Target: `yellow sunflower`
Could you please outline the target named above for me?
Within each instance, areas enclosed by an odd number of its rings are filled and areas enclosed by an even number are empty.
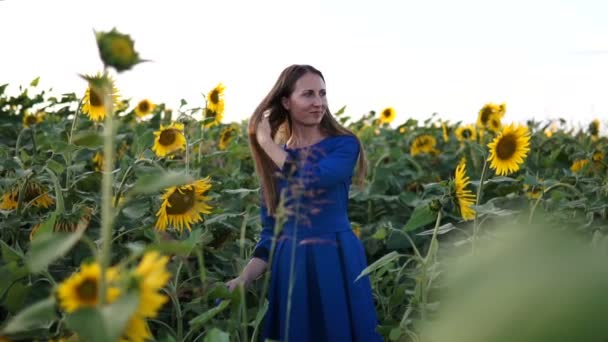
[[[181,232],[185,226],[191,231],[191,225],[202,220],[201,213],[207,214],[211,212],[212,207],[207,204],[208,198],[203,194],[211,188],[210,179],[207,177],[193,183],[177,187],[171,187],[167,189],[162,197],[163,201],[160,208],[156,214],[158,217],[156,224],[157,229],[163,231],[170,225]]]
[[[506,111],[506,104],[499,105],[492,103],[487,103],[481,109],[478,114],[477,126],[481,128],[486,128],[490,127],[491,122],[492,118],[498,119],[498,123],[502,119]]]
[[[135,109],[135,113],[137,117],[141,118],[146,116],[152,113],[155,107],[155,104],[154,104],[147,99],[145,99],[140,101],[137,105]]]
[[[84,207],[71,215],[64,213],[58,216],[53,227],[53,232],[73,232],[83,227],[87,228],[90,222],[93,211],[92,208]],[[41,223],[37,223],[32,229],[29,236],[30,240],[32,240],[38,232],[41,226]]]
[[[92,160],[92,161],[94,168],[94,170],[99,172],[103,171],[103,167],[104,161],[103,152],[99,151],[98,151],[93,155]]]
[[[70,313],[80,308],[87,307],[95,307],[99,301],[99,286],[101,271],[101,266],[97,263],[83,265],[80,271],[73,274],[59,285],[57,289],[57,295],[59,299],[59,304],[66,312]],[[121,293],[119,288],[111,285],[118,277],[118,272],[116,268],[108,268],[105,279],[108,283],[106,295],[106,302],[110,303],[117,299]]]
[[[134,273],[140,297],[138,307],[128,323],[123,335],[129,342],[140,341],[144,341],[153,337],[145,319],[157,317],[159,309],[168,301],[168,297],[160,292],[170,279],[171,275],[166,269],[169,258],[161,255],[157,251],[146,252]]]
[[[23,123],[24,127],[28,127],[28,128],[36,125],[42,122],[44,118],[44,112],[39,112],[35,114],[28,114],[24,115],[23,119]]]
[[[470,220],[475,218],[475,210],[470,207],[475,204],[476,197],[471,190],[467,190],[466,188],[470,183],[469,177],[466,174],[466,163],[463,159],[457,167],[455,172],[454,185],[454,195],[460,210],[461,215],[464,220]]]
[[[48,190],[42,185],[34,181],[29,181],[26,187],[23,202],[25,204],[33,201],[33,206],[38,207],[47,208],[54,204],[54,199],[48,195]],[[1,199],[0,205],[0,209],[7,210],[15,210],[17,207],[19,196],[19,187],[15,186],[12,190],[4,194]]]
[[[184,128],[184,125],[180,123],[173,123],[165,128],[162,124],[160,130],[156,131],[154,134],[156,138],[152,149],[158,157],[163,157],[167,155],[175,152],[179,150],[185,150],[186,146],[186,140],[183,132]]]
[[[402,134],[403,134],[407,131],[407,127],[405,126],[401,126],[399,129],[399,133]]]
[[[488,146],[490,151],[490,155],[488,159],[491,168],[495,169],[498,175],[506,175],[519,170],[520,166],[524,161],[529,151],[530,138],[527,126],[512,124],[505,126],[501,132]]]
[[[214,120],[205,124],[205,128],[208,128],[214,125],[218,125],[221,121],[223,116],[224,110],[224,101],[223,94],[226,87],[220,82],[216,87],[211,90],[207,95],[206,101],[205,118],[214,118]]]
[[[437,154],[439,151],[435,148],[436,144],[436,140],[434,136],[426,134],[424,134],[415,138],[411,146],[410,151],[411,156],[415,156],[422,153]]]
[[[466,141],[476,141],[477,137],[477,133],[474,125],[466,125],[464,126],[460,126],[457,128],[455,132],[457,140],[461,142]]]
[[[105,111],[104,94],[98,88],[90,84],[93,82],[102,80],[104,76],[99,73],[95,76],[90,78],[94,81],[89,81],[89,85],[85,92],[83,100],[82,112],[86,114],[92,121],[101,121],[105,119]],[[111,89],[110,94],[114,107],[117,108],[120,106],[120,98],[118,89],[115,87],[114,82],[111,77],[107,76],[106,80],[109,84],[108,88]]]
[[[498,115],[494,115],[492,116],[491,116],[488,122],[487,128],[492,131],[494,132],[498,132],[501,130],[502,126],[500,117]]]
[[[526,195],[529,199],[538,199],[541,195],[543,192],[543,187],[539,185],[533,186],[526,184],[524,184],[523,189]]]
[[[396,112],[394,108],[390,107],[383,109],[380,114],[379,122],[382,124],[390,124],[396,117]]]
[[[447,142],[449,139],[448,129],[447,124],[446,122],[442,122],[442,130],[443,138],[444,142]]]
[[[592,137],[592,140],[597,141],[595,140],[599,139],[599,133],[600,123],[598,119],[594,119],[589,125],[589,132]]]
[[[218,144],[218,148],[221,150],[225,150],[228,146],[230,143],[238,133],[238,127],[234,125],[231,125],[227,127],[220,133],[220,138]]]
[[[604,160],[605,156],[605,154],[604,153],[600,151],[596,151],[592,156],[592,160],[595,162],[600,162]]]
[[[570,169],[573,173],[577,173],[581,172],[589,163],[589,160],[585,159],[577,159],[579,160],[575,160],[571,166]]]

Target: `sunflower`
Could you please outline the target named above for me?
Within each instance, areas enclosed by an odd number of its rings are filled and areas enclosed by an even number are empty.
[[[551,138],[558,130],[558,127],[556,122],[552,122],[551,125],[544,130],[544,133],[547,138]]]
[[[57,216],[55,223],[53,227],[53,232],[73,232],[83,227],[85,228],[89,225],[93,211],[92,208],[84,207],[71,214],[66,214],[65,212]],[[29,237],[31,241],[38,232],[41,226],[41,223],[34,225],[31,231]]]
[[[407,131],[407,127],[405,126],[401,126],[399,129],[399,133],[402,134],[403,134]]]
[[[529,147],[530,141],[529,133],[527,127],[516,124],[505,126],[499,134],[488,146],[490,150],[490,155],[488,159],[491,162],[490,167],[496,170],[497,175],[506,175],[519,170],[520,166],[524,161],[530,149]]]
[[[184,150],[186,147],[186,140],[183,132],[184,128],[184,125],[180,123],[172,123],[171,125],[164,127],[166,126],[161,125],[160,130],[156,131],[154,134],[156,138],[152,149],[158,157],[163,157],[179,150]]]
[[[44,118],[44,112],[39,112],[35,114],[28,114],[24,115],[23,120],[23,125],[28,128],[36,125],[42,122]]]
[[[148,99],[145,99],[140,101],[137,105],[135,109],[135,113],[137,117],[141,118],[151,114],[155,107],[155,104],[151,103]]]
[[[598,119],[594,119],[589,125],[589,127],[588,129],[591,136],[594,141],[598,139],[599,139],[599,131],[600,123]]]
[[[600,151],[596,151],[592,156],[592,160],[595,162],[600,162],[604,160],[605,156],[605,154],[604,153]]]
[[[201,213],[207,214],[211,212],[211,208],[206,202],[210,198],[202,195],[211,188],[210,179],[207,177],[193,183],[182,186],[168,188],[162,197],[163,201],[160,208],[156,214],[158,217],[156,224],[157,229],[163,231],[170,225],[181,232],[185,226],[191,231],[191,224],[198,222],[202,220]]]
[[[95,307],[99,301],[99,284],[101,272],[101,266],[97,263],[83,265],[80,271],[73,274],[59,285],[57,289],[57,295],[59,299],[60,305],[66,312],[70,313],[80,308],[87,307]],[[106,297],[106,301],[110,303],[120,296],[120,289],[111,285],[107,287]],[[116,268],[109,268],[106,272],[105,280],[110,284],[118,278],[118,272]]]
[[[570,170],[574,173],[578,173],[582,171],[589,163],[589,160],[585,159],[578,159],[573,162],[570,168]]]
[[[172,275],[165,269],[170,258],[160,255],[157,251],[146,252],[134,273],[135,283],[137,284],[139,295],[140,295],[138,308],[128,323],[124,334],[128,341],[144,341],[152,337],[150,330],[145,319],[157,317],[159,309],[167,302],[168,297],[160,292]]]
[[[91,120],[99,122],[105,119],[105,110],[104,95],[100,88],[93,85],[96,82],[101,82],[105,79],[109,84],[107,89],[111,89],[110,94],[114,107],[117,108],[120,106],[120,101],[118,91],[114,84],[114,82],[110,76],[102,76],[100,72],[97,75],[89,77],[89,85],[85,92],[83,100],[82,112],[86,114]]]
[[[220,138],[218,144],[218,148],[221,150],[225,150],[230,143],[238,133],[238,127],[237,127],[233,125],[226,127],[220,134]]]
[[[415,138],[415,139],[411,146],[410,150],[410,154],[413,156],[423,153],[437,154],[439,150],[435,149],[436,144],[436,140],[434,136],[426,134],[424,134]]]
[[[92,160],[92,161],[94,168],[94,170],[99,172],[103,171],[103,167],[104,161],[103,152],[98,151],[93,155]]]
[[[123,34],[119,32],[114,28],[109,32],[96,32],[96,37],[99,53],[104,65],[113,67],[119,72],[131,69],[135,65],[142,62],[134,48],[134,42],[129,35]]]
[[[221,121],[223,116],[224,110],[224,103],[223,94],[226,87],[220,82],[216,87],[211,90],[207,95],[207,103],[205,111],[205,118],[213,118],[214,120],[205,124],[205,128],[208,128],[214,125],[218,125]]]
[[[458,205],[460,209],[461,215],[464,220],[470,220],[475,218],[475,211],[471,207],[476,202],[476,197],[471,190],[467,190],[466,188],[470,181],[468,176],[466,176],[466,163],[463,159],[457,167],[455,172],[454,185],[454,195]]]
[[[33,201],[33,206],[38,207],[47,208],[54,204],[54,199],[48,195],[48,190],[42,185],[34,181],[29,181],[26,187],[23,202],[28,203]],[[10,191],[4,194],[0,203],[0,209],[9,210],[13,210],[17,208],[19,196],[19,187],[17,186]]]
[[[494,117],[495,120],[497,118],[499,123],[503,117],[506,112],[506,104],[499,105],[492,103],[488,103],[482,107],[478,114],[477,126],[481,128],[486,128],[490,127],[491,121]]]
[[[391,107],[387,107],[381,111],[379,121],[382,124],[390,124],[396,117],[396,113],[395,109]]]
[[[476,141],[477,137],[477,133],[474,125],[466,125],[464,126],[459,126],[456,130],[455,132],[457,140],[461,142],[464,141]]]
[[[442,130],[443,138],[444,142],[447,142],[449,139],[448,129],[447,124],[446,122],[442,122]]]
[[[490,130],[494,132],[498,132],[500,131],[502,126],[500,117],[498,115],[494,115],[492,116],[491,116],[488,122],[487,128]]]
[[[529,199],[538,199],[542,194],[544,190],[542,186],[540,185],[532,185],[524,184],[523,189],[526,195]]]

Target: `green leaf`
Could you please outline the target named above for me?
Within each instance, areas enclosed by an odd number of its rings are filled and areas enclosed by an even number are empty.
[[[75,134],[72,139],[72,142],[74,145],[87,147],[92,149],[96,149],[100,148],[103,144],[103,138],[100,134],[96,132],[87,131],[83,131]]]
[[[147,201],[131,201],[127,206],[122,209],[123,214],[129,218],[133,220],[139,219],[145,215],[149,212],[150,206]]]
[[[36,235],[43,234],[49,234],[53,232],[53,230],[56,220],[57,215],[56,212],[53,212],[48,219],[45,220],[40,226],[36,234]]]
[[[226,308],[230,305],[231,301],[227,299],[222,301],[219,305],[205,312],[190,320],[189,324],[193,327],[199,327],[204,324]]]
[[[387,231],[385,227],[378,229],[371,237],[374,239],[379,240],[383,240],[387,235]]]
[[[53,297],[49,298],[31,305],[20,312],[16,316],[12,318],[4,328],[1,334],[12,334],[25,331],[34,328],[40,327],[57,318],[55,308],[55,301]]]
[[[52,170],[55,174],[60,175],[65,169],[64,165],[61,164],[52,159],[48,159],[46,164],[48,168]]]
[[[20,311],[25,303],[27,298],[31,291],[32,287],[21,282],[16,282],[7,290],[3,305],[7,308],[9,312],[14,313]]]
[[[375,271],[376,270],[381,268],[387,264],[399,258],[401,255],[395,251],[394,251],[385,255],[364,269],[360,274],[355,280],[355,282],[359,280],[361,278]]]
[[[415,208],[411,216],[406,224],[403,228],[404,231],[412,231],[432,222],[436,220],[437,213],[430,208],[428,204],[424,204]]]
[[[68,233],[57,233],[37,234],[32,241],[30,252],[26,258],[26,262],[31,271],[34,273],[44,270],[50,264],[68,252],[80,239],[84,231],[84,227],[74,232]]]
[[[169,254],[174,254],[183,256],[187,256],[191,253],[195,246],[191,241],[163,241],[154,244],[148,245],[146,249],[149,250],[156,250],[162,253]]]
[[[5,262],[16,261],[21,260],[24,256],[22,253],[14,249],[8,245],[2,240],[0,240],[0,248],[2,252],[2,258]]]
[[[36,78],[30,82],[30,86],[35,87],[38,85],[40,78],[41,77],[38,77]]]
[[[98,342],[113,341],[117,341],[123,333],[129,320],[137,308],[139,303],[139,297],[136,292],[132,292],[120,297],[116,302],[109,305],[104,306],[101,311],[95,308],[84,308],[66,316],[66,323],[69,328],[74,331],[86,341]]]
[[[112,341],[105,321],[100,311],[94,308],[82,308],[71,314],[66,315],[65,322],[68,328],[78,334],[79,337],[86,341],[95,342],[99,342]]]
[[[229,342],[230,340],[230,334],[221,330],[217,328],[212,328],[205,336],[203,342]]]
[[[136,194],[152,194],[165,189],[169,187],[182,185],[193,182],[195,180],[190,176],[181,172],[170,171],[168,172],[157,172],[142,176],[138,179],[128,195],[132,196]]]

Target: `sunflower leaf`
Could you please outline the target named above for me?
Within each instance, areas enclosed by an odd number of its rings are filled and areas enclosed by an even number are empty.
[[[96,149],[100,148],[103,144],[103,137],[99,133],[95,132],[79,132],[74,135],[72,142],[74,145],[88,147],[86,148]]]
[[[387,264],[392,262],[397,259],[402,255],[395,251],[392,251],[374,262],[363,270],[361,272],[355,280],[355,282],[359,280],[361,278],[375,271],[376,270],[381,268]]]
[[[79,337],[86,341],[97,342],[112,341],[102,313],[98,310],[93,308],[84,308],[78,310],[75,312],[66,316],[65,320],[67,327],[77,333]]]
[[[205,336],[205,337],[202,342],[226,342],[230,341],[230,334],[221,330],[217,328],[212,328]]]
[[[131,196],[138,194],[152,194],[170,187],[183,185],[195,181],[192,177],[184,173],[180,172],[168,171],[170,172],[157,172],[142,176],[138,179],[128,195]]]
[[[212,318],[225,309],[230,305],[231,301],[230,299],[221,301],[219,305],[205,312],[190,320],[189,324],[193,327],[199,327],[203,325]]]
[[[47,266],[67,253],[80,239],[84,231],[84,227],[72,233],[55,233],[37,234],[32,241],[30,252],[26,258],[26,264],[34,274],[47,268]]]
[[[2,334],[12,334],[32,329],[33,328],[41,326],[56,318],[55,307],[55,301],[53,297],[51,297],[33,304],[21,311],[16,316],[12,318],[2,331]]]
[[[428,204],[422,204],[414,209],[413,213],[403,228],[404,231],[412,231],[417,229],[436,220],[437,214],[436,212],[432,210]]]

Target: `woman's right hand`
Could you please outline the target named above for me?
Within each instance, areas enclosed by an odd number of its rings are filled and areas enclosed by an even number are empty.
[[[238,277],[233,279],[227,282],[226,283],[226,287],[227,285],[229,291],[232,292],[233,292],[235,288],[236,288],[242,284],[245,288],[249,286],[249,282],[248,282],[240,276]]]

